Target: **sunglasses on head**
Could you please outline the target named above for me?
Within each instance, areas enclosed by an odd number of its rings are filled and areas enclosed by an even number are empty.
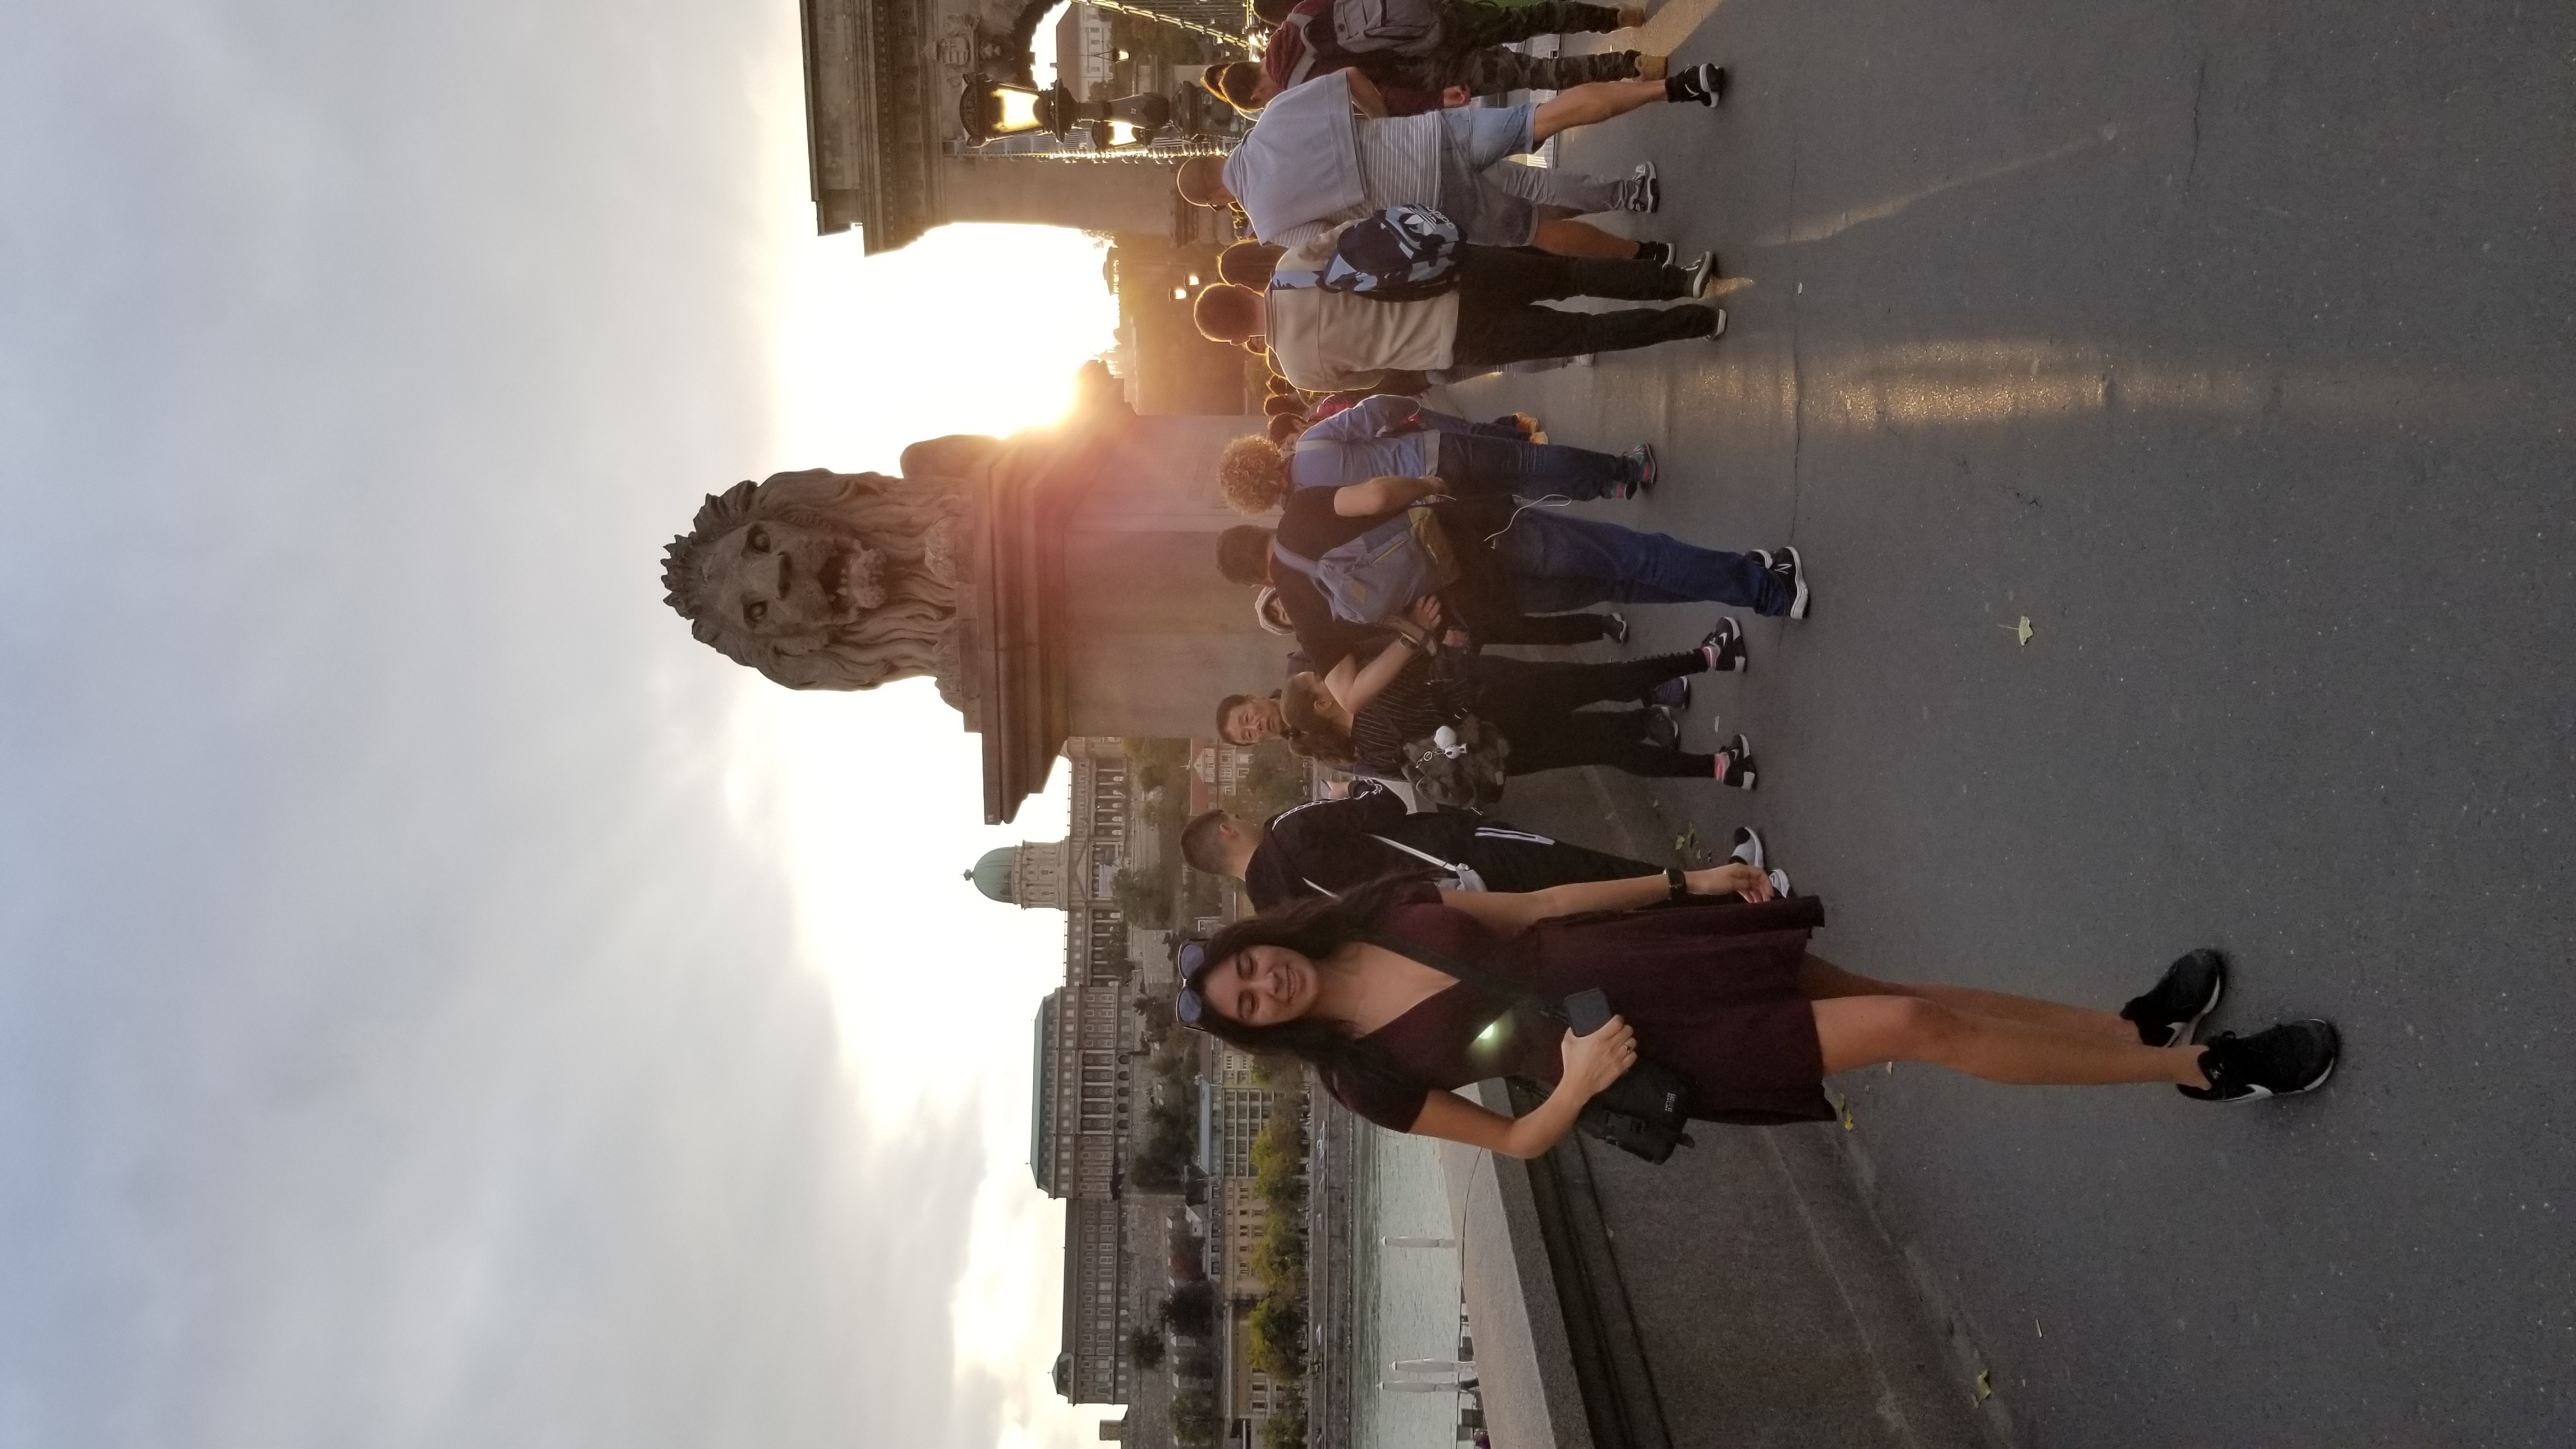
[[[1208,964],[1205,942],[1191,939],[1182,946],[1176,958],[1179,986],[1175,996],[1174,1013],[1176,1020],[1186,1026],[1197,1026],[1208,1011],[1208,1003],[1197,985]]]

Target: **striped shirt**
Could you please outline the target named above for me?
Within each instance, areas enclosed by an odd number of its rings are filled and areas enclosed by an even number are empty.
[[[1396,205],[1413,204],[1437,207],[1440,201],[1441,155],[1445,140],[1444,122],[1437,113],[1380,119],[1365,117],[1356,118],[1355,153],[1365,205],[1314,218],[1260,238],[1274,245],[1293,246],[1342,222]]]
[[[1361,764],[1391,777],[1401,777],[1405,744],[1425,738],[1472,708],[1472,683],[1447,669],[1435,676],[1430,658],[1418,657],[1409,662],[1397,677],[1353,715],[1351,734],[1354,758]]]

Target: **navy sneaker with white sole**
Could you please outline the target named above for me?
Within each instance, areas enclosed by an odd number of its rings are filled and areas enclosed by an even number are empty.
[[[1802,561],[1796,547],[1785,546],[1777,550],[1753,550],[1750,555],[1791,590],[1791,601],[1784,616],[1791,619],[1804,619],[1807,615],[1810,603],[1810,588],[1803,575]]]
[[[1691,682],[1685,677],[1677,677],[1655,685],[1646,696],[1646,702],[1678,711],[1686,711],[1691,707]]]
[[[2204,1047],[2199,1065],[2211,1084],[2208,1088],[2176,1087],[2184,1096],[2197,1100],[2232,1103],[2311,1092],[2326,1083],[2339,1060],[2339,1035],[2331,1024],[2318,1018],[2280,1024],[2246,1038],[2223,1032]]]
[[[1622,646],[1626,645],[1630,636],[1630,623],[1620,612],[1608,611],[1602,614],[1602,636]]]
[[[1685,266],[1678,266],[1685,273],[1686,283],[1685,296],[1692,299],[1704,298],[1718,271],[1718,262],[1714,251],[1706,251]]]
[[[2225,984],[2225,962],[2218,952],[2201,948],[2176,959],[2150,991],[2134,998],[2121,1008],[2119,1015],[2133,1024],[2143,1044],[2158,1047],[2178,1046],[2192,1040],[2198,1026],[2221,1001]]]

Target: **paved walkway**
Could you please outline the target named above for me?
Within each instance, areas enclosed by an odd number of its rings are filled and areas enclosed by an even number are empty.
[[[1800,545],[1819,586],[1813,620],[1753,626],[1754,673],[1701,696],[1761,747],[1757,796],[1688,784],[1655,792],[1708,838],[1753,819],[1833,918],[1820,947],[1853,965],[2116,1005],[2185,947],[2222,945],[2239,965],[2223,1028],[2319,1011],[2343,1024],[2349,1056],[2330,1092],[2302,1102],[2220,1110],[2149,1088],[2024,1094],[1910,1069],[1849,1083],[1885,1217],[1949,1290],[1987,1362],[2004,1420],[2025,1445],[2576,1444],[2576,870],[2570,870],[2576,353],[2574,7],[2562,5],[2105,5],[1727,0],[1679,49],[1735,68],[1725,112],[1660,108],[1572,138],[1564,161],[1602,172],[1655,158],[1669,203],[1640,233],[1717,247],[1735,277],[1729,337],[1459,389],[1481,414],[1527,405],[1565,442],[1666,449],[1664,489],[1614,516],[1725,546]],[[1704,611],[1651,608],[1641,648],[1695,639]]]

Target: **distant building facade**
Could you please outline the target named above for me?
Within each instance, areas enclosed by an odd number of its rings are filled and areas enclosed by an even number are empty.
[[[1131,959],[1128,927],[1111,890],[1116,875],[1130,860],[1131,775],[1122,743],[1115,739],[1078,737],[1066,742],[1062,755],[1071,771],[1068,834],[1064,841],[1003,847],[987,852],[967,875],[988,898],[1030,909],[1052,909],[1066,913],[1067,982],[1085,984],[1123,976]]]
[[[1148,1320],[1140,1260],[1160,1261],[1160,1246],[1131,1223],[1125,1178],[1137,1111],[1136,1074],[1148,1050],[1130,979],[1135,937],[1114,900],[1113,882],[1120,869],[1156,852],[1137,825],[1130,767],[1120,740],[1078,736],[1062,752],[1071,774],[1067,837],[988,851],[966,875],[979,892],[1000,903],[1065,912],[1065,984],[1044,998],[1034,1020],[1029,1169],[1038,1188],[1065,1203],[1062,1336],[1053,1375],[1057,1388],[1073,1403],[1128,1404],[1134,1398],[1136,1374],[1126,1355],[1126,1338]],[[1138,1421],[1129,1439],[1142,1445],[1162,1442],[1159,1425]]]

